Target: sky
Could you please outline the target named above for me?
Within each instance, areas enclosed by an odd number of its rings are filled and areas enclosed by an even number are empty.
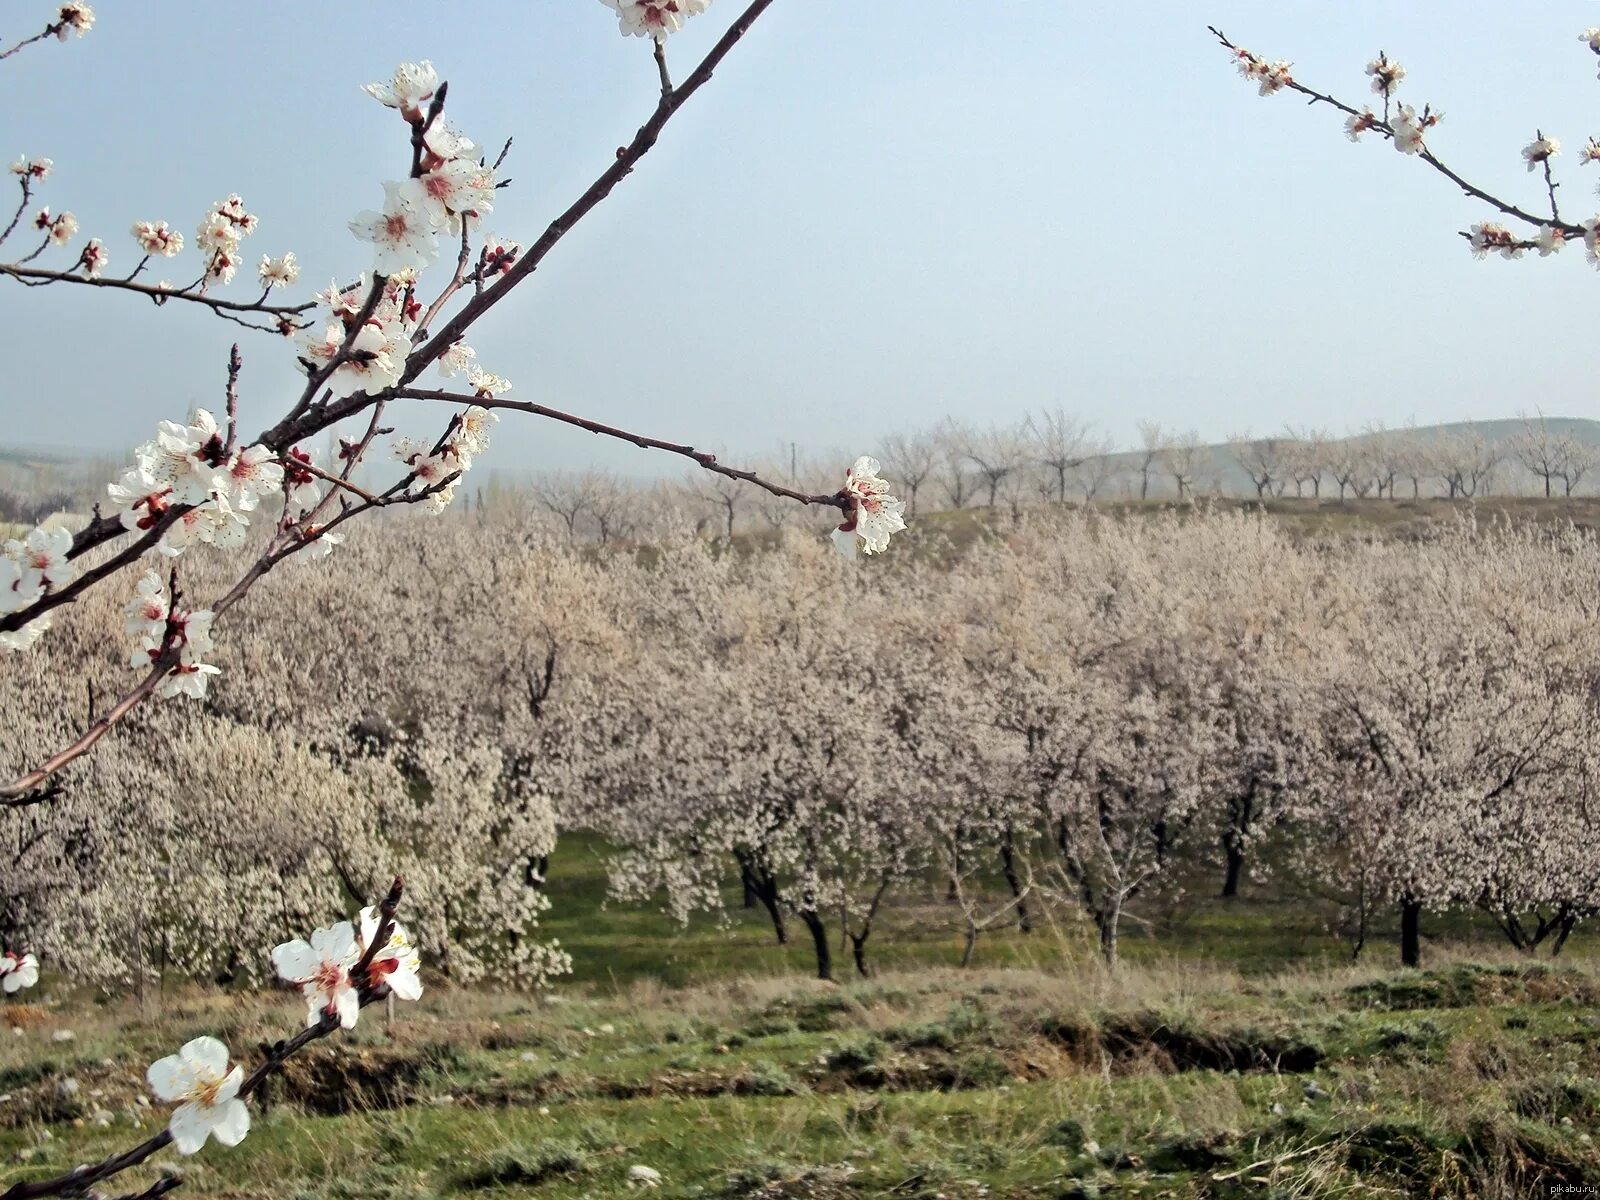
[[[1488,214],[1435,173],[1377,140],[1350,145],[1337,114],[1287,95],[1259,98],[1205,31],[1208,21],[1262,55],[1292,60],[1299,80],[1360,104],[1368,99],[1362,65],[1381,48],[1407,67],[1404,98],[1445,110],[1428,144],[1464,176],[1529,207],[1544,203],[1519,154],[1537,128],[1560,136],[1563,215],[1577,220],[1600,211],[1600,166],[1577,165],[1600,88],[1581,30],[1600,21],[1595,2],[1141,0],[1141,4],[996,0],[777,0],[632,174],[470,338],[483,365],[515,382],[512,395],[751,459],[796,442],[805,450],[873,453],[883,435],[954,417],[984,425],[1059,406],[1127,445],[1144,419],[1210,439],[1311,424],[1345,432],[1369,423],[1598,415],[1584,314],[1600,281],[1576,248],[1553,260],[1475,261],[1455,232]],[[238,191],[261,220],[246,261],[292,249],[304,267],[298,294],[356,275],[371,255],[345,228],[409,163],[403,122],[358,90],[404,60],[430,58],[450,82],[449,116],[481,144],[516,138],[490,231],[528,243],[590,183],[653,107],[657,81],[647,42],[624,38],[599,0],[527,0],[435,6],[181,3],[176,0],[98,0],[96,28],[82,41],[41,43],[0,64],[6,154],[49,155],[57,168],[39,196],[108,244],[112,273],[135,264],[134,220],[168,220],[191,241],[172,278],[198,274],[192,231],[210,203]],[[291,347],[191,308],[69,285],[30,290],[0,278],[0,443],[117,454],[195,405],[220,406],[228,345],[242,342],[244,425],[268,426],[296,391]],[[495,467],[678,473],[682,464],[510,413],[487,461]],[[681,79],[743,6],[719,0],[669,43],[668,59]],[[11,0],[0,38],[6,46],[44,23],[53,4]],[[15,234],[0,260],[32,249]],[[228,296],[254,297],[243,271]]]

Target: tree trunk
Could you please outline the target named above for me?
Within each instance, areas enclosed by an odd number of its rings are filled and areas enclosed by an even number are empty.
[[[1242,842],[1235,831],[1230,830],[1221,840],[1226,857],[1225,878],[1221,893],[1222,898],[1234,898],[1238,895],[1239,885],[1245,858]]]
[[[1032,932],[1032,919],[1025,900],[1021,880],[1016,869],[1013,833],[1008,829],[1001,845],[1001,853],[1004,876],[1015,900],[1020,932],[1024,934]]]
[[[859,976],[864,979],[870,977],[870,972],[866,963],[865,948],[870,932],[869,928],[858,935],[852,931],[849,936],[853,958]]]
[[[1407,897],[1402,899],[1401,951],[1402,965],[1409,967],[1420,967],[1420,919],[1422,907],[1419,901]]]
[[[814,944],[817,963],[817,978],[832,981],[832,954],[824,923],[817,912],[813,910],[802,910],[799,915],[810,933]]]
[[[1120,901],[1116,901],[1096,916],[1102,956],[1107,966],[1115,969],[1118,964],[1118,928],[1121,906]]]

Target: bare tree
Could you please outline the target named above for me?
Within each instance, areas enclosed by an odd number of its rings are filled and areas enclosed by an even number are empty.
[[[974,464],[987,491],[987,505],[992,508],[996,505],[1001,486],[1024,468],[1027,460],[1025,444],[1020,430],[1015,427],[992,425],[985,429],[968,431],[965,456]]]
[[[1570,435],[1553,433],[1548,428],[1542,413],[1535,420],[1523,415],[1521,428],[1507,440],[1506,448],[1511,457],[1542,482],[1544,496],[1549,499],[1553,494],[1552,480],[1563,477],[1576,446]]]
[[[555,474],[539,477],[530,490],[539,504],[562,520],[570,540],[576,541],[578,536],[577,526],[580,518],[592,508],[598,499],[599,483],[597,475],[586,472],[577,474]]]
[[[904,493],[909,514],[918,512],[918,493],[923,483],[935,473],[941,462],[940,448],[936,438],[922,432],[909,434],[892,434],[884,438],[882,444],[882,456],[891,475],[901,487]]]
[[[1158,422],[1140,422],[1138,429],[1141,447],[1137,464],[1140,480],[1139,499],[1144,500],[1148,499],[1151,474],[1155,467],[1159,463],[1170,439]]]
[[[1093,451],[1087,423],[1058,407],[1027,416],[1021,431],[1028,444],[1033,459],[1046,473],[1047,487],[1043,488],[1046,498],[1063,504],[1066,500],[1069,477]]]
[[[1259,499],[1282,495],[1286,485],[1290,449],[1280,438],[1255,439],[1247,432],[1229,438],[1232,453],[1236,461],[1249,477]]]
[[[1168,475],[1173,479],[1180,502],[1191,499],[1195,481],[1201,461],[1207,450],[1196,431],[1191,430],[1169,440],[1161,449],[1161,461]]]

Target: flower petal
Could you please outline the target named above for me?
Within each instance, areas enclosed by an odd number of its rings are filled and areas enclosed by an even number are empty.
[[[152,1091],[159,1099],[170,1102],[185,1100],[196,1085],[192,1066],[178,1055],[171,1055],[158,1060],[150,1065],[147,1071],[147,1081]]]

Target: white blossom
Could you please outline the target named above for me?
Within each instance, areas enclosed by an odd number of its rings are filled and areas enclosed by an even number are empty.
[[[1561,227],[1550,225],[1543,225],[1540,230],[1537,240],[1537,247],[1541,257],[1545,257],[1558,252],[1564,247],[1566,239],[1565,231]]]
[[[104,271],[108,262],[109,256],[102,242],[98,239],[91,239],[82,252],[80,261],[86,275],[90,278],[99,278]]]
[[[386,983],[392,992],[401,999],[414,1001],[420,998],[423,988],[418,973],[420,969],[420,955],[404,926],[394,921],[388,942],[374,955],[369,965],[369,976],[375,984],[379,982]],[[374,906],[366,906],[359,913],[361,943],[363,950],[372,944],[378,932],[381,914]]]
[[[654,37],[658,42],[680,30],[688,17],[704,13],[709,8],[710,0],[600,0],[618,14],[620,31],[625,35]]]
[[[1506,259],[1520,258],[1525,248],[1509,229],[1497,222],[1484,222],[1471,226],[1469,233],[1469,244],[1475,257],[1482,259],[1490,252],[1496,252]]]
[[[415,181],[414,193],[420,207],[435,226],[457,229],[460,216],[467,215],[476,218],[492,210],[495,192],[492,171],[469,159],[452,159],[427,172]]]
[[[485,398],[493,398],[512,389],[512,385],[509,380],[475,366],[469,374],[468,382],[478,397]]]
[[[34,217],[34,227],[44,233],[51,244],[58,246],[64,245],[75,236],[79,228],[77,220],[71,212],[64,212],[53,216],[47,207],[42,209]]]
[[[258,277],[263,286],[269,289],[291,286],[298,280],[300,270],[295,253],[291,251],[278,258],[263,255],[258,268]]]
[[[0,986],[6,994],[12,994],[37,984],[39,976],[38,960],[34,954],[26,953],[19,956],[10,952],[0,955]]]
[[[422,106],[432,98],[439,85],[437,72],[429,60],[398,64],[391,81],[365,84],[362,89],[386,106],[397,109],[408,120],[418,120],[422,114]]]
[[[59,40],[65,41],[69,30],[81,38],[94,26],[95,16],[92,6],[82,0],[71,0],[60,5],[56,22],[60,27],[57,34]]]
[[[153,1062],[146,1073],[150,1088],[159,1100],[177,1104],[168,1125],[176,1150],[185,1155],[197,1153],[211,1136],[226,1147],[238,1145],[250,1130],[249,1110],[237,1094],[245,1077],[241,1066],[231,1066],[227,1046],[216,1038],[206,1036],[188,1041],[178,1053]]]
[[[432,263],[437,255],[436,228],[426,209],[415,180],[385,181],[385,208],[380,212],[369,210],[360,213],[349,222],[349,228],[356,237],[373,243],[375,248],[374,270],[380,275],[390,275],[407,267],[420,268]]]
[[[1362,113],[1349,116],[1345,123],[1346,136],[1353,142],[1358,141],[1362,134],[1375,128],[1377,123],[1376,115],[1369,109],[1365,109]]]
[[[472,361],[475,357],[475,351],[463,342],[458,341],[450,346],[439,358],[438,365],[440,375],[447,378],[453,377],[460,372],[472,369]]]
[[[171,229],[166,222],[141,221],[132,226],[132,234],[145,254],[173,257],[183,249],[184,239],[181,233]]]
[[[276,946],[270,959],[281,978],[299,987],[308,1004],[307,1025],[316,1025],[327,1013],[337,1018],[341,1026],[348,1029],[356,1024],[360,1009],[359,995],[349,972],[359,961],[361,953],[355,930],[350,922],[342,921],[329,928],[314,930],[309,943],[299,939]]]
[[[1560,143],[1558,139],[1540,134],[1522,150],[1528,171],[1532,172],[1560,152]]]
[[[1368,63],[1365,69],[1366,73],[1371,79],[1371,88],[1374,93],[1387,97],[1393,94],[1406,73],[1404,67],[1380,53],[1378,57]]]
[[[1423,150],[1423,124],[1418,118],[1413,107],[1409,105],[1402,105],[1390,121],[1395,135],[1393,139],[1396,149],[1405,154],[1415,154]]]
[[[19,629],[12,631],[0,631],[0,649],[12,653],[21,653],[30,650],[45,632],[49,631],[53,624],[54,610],[46,612],[30,621]],[[0,569],[0,579],[5,573]]]
[[[862,456],[848,469],[843,492],[853,502],[845,520],[834,533],[834,542],[841,550],[853,557],[854,542],[850,535],[859,539],[862,551],[869,554],[887,549],[891,535],[907,528],[903,517],[904,503],[890,496],[888,483],[879,477],[880,464],[874,457]]]
[[[54,161],[47,157],[37,157],[21,156],[8,167],[11,172],[27,180],[42,182],[50,175]]]

